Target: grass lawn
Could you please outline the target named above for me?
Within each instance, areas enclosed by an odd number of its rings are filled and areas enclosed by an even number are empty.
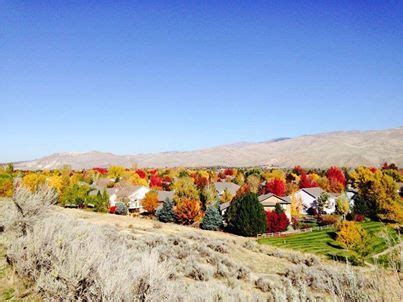
[[[280,238],[281,237],[262,238],[257,241],[262,244],[267,244],[278,247],[298,250],[304,252],[319,254],[328,256],[330,258],[337,258],[341,257],[343,258],[351,256],[349,252],[340,247],[335,240],[336,234],[335,229],[328,229],[324,230],[320,230],[307,233],[298,234]],[[371,255],[367,256],[369,258],[373,255],[381,252],[387,248],[385,240],[376,235],[385,225],[380,222],[370,221],[361,223],[362,227],[369,233],[372,235],[373,241],[371,245]],[[388,231],[394,239],[397,239],[397,233],[392,229],[388,227]]]

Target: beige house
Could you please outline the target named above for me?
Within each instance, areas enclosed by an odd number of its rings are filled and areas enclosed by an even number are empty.
[[[266,194],[265,194],[258,197],[259,202],[261,202],[263,206],[265,211],[273,211],[275,208],[276,204],[280,204],[284,210],[285,213],[287,217],[291,220],[291,199],[288,197],[283,197],[270,193]]]

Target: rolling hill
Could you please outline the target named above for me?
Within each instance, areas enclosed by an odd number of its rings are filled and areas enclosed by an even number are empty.
[[[135,163],[140,167],[175,167],[180,166],[189,167],[228,166],[244,167],[249,166],[292,167],[298,165],[309,167],[324,168],[334,165],[352,167],[361,165],[378,166],[385,161],[392,162],[400,166],[403,166],[403,127],[393,129],[369,131],[352,131],[334,132],[311,135],[306,135],[293,138],[283,138],[257,143],[239,143],[192,151],[180,152],[167,152],[150,154],[120,155],[95,151],[80,153],[58,153],[35,160],[15,163],[15,168],[33,170],[58,168],[66,164],[75,169],[80,169],[96,167],[107,167],[111,165],[120,165],[128,167]]]

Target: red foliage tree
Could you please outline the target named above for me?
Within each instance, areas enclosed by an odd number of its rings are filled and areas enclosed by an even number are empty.
[[[160,178],[158,174],[153,174],[150,179],[150,187],[155,188],[161,188],[162,186],[162,181],[161,176]]]
[[[312,180],[312,178],[304,172],[301,175],[301,177],[299,185],[300,188],[306,188],[317,187],[318,185],[316,181]]]
[[[139,176],[139,177],[144,179],[145,177],[146,179],[146,172],[140,169],[137,169],[136,172]]]
[[[333,166],[327,170],[327,177],[329,181],[330,189],[330,191],[335,192],[339,192],[343,190],[346,184],[346,179],[344,173],[340,168]]]
[[[270,180],[266,183],[264,192],[265,194],[270,193],[272,193],[279,196],[285,196],[286,190],[286,185],[284,181],[280,179],[276,178],[271,180]]]
[[[289,220],[284,212],[278,213],[274,211],[267,211],[266,214],[267,228],[267,232],[270,233],[280,232],[285,231],[290,223],[290,221]]]
[[[234,170],[232,169],[228,169],[230,168],[224,170],[224,174],[227,176],[233,176],[234,174]]]
[[[293,173],[298,174],[296,175],[301,175],[305,173],[305,172],[302,168],[302,167],[298,165],[299,166],[295,166],[293,170]]]
[[[103,175],[104,175],[108,174],[108,170],[105,168],[96,167],[91,170],[93,170]]]
[[[170,191],[171,186],[172,182],[172,178],[167,175],[163,177],[162,182],[162,188],[166,191]]]
[[[199,174],[196,174],[194,177],[194,181],[196,185],[199,189],[201,189],[207,186],[209,182],[208,178],[206,178],[206,177]]]

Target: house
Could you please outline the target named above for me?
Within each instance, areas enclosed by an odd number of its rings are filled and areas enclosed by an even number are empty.
[[[158,205],[157,210],[161,208],[162,208],[163,204],[168,200],[173,201],[174,193],[174,191],[165,191],[157,190],[158,198]]]
[[[263,205],[265,211],[272,211],[276,208],[276,204],[280,204],[282,207],[287,217],[291,220],[291,199],[287,196],[288,197],[283,197],[270,193],[262,195],[261,194],[258,198],[259,202]]]
[[[101,195],[105,189],[109,196],[109,204],[110,206],[114,206],[116,202],[117,198],[117,193],[118,189],[116,188],[108,188],[105,186],[100,185],[96,184],[92,184],[94,185],[91,185],[91,190],[89,193],[90,196],[94,196],[98,194],[98,191]]]
[[[235,196],[236,193],[240,187],[240,186],[234,183],[230,182],[216,182],[214,183],[216,191],[219,197],[221,197],[225,190],[226,190],[231,193],[232,196]]]
[[[231,202],[226,202],[224,203],[220,203],[219,205],[219,209],[222,216],[224,216],[225,213],[229,207]]]
[[[165,191],[157,190],[158,198],[158,202],[161,203],[165,202],[167,199],[171,201],[173,201],[174,193],[174,191]]]
[[[142,211],[142,206],[141,202],[144,198],[146,194],[150,191],[150,188],[144,186],[138,185],[133,185],[135,186],[131,186],[128,188],[122,189],[118,191],[118,197],[127,198],[127,199],[129,206],[129,211]]]
[[[295,197],[301,199],[303,207],[303,214],[307,214],[308,210],[311,209],[317,209],[317,200],[322,193],[327,193],[329,196],[328,202],[324,208],[324,212],[328,214],[331,214],[335,212],[336,204],[336,199],[338,195],[338,194],[333,193],[329,193],[325,191],[319,187],[315,187],[311,188],[303,188],[299,190],[295,193]]]

